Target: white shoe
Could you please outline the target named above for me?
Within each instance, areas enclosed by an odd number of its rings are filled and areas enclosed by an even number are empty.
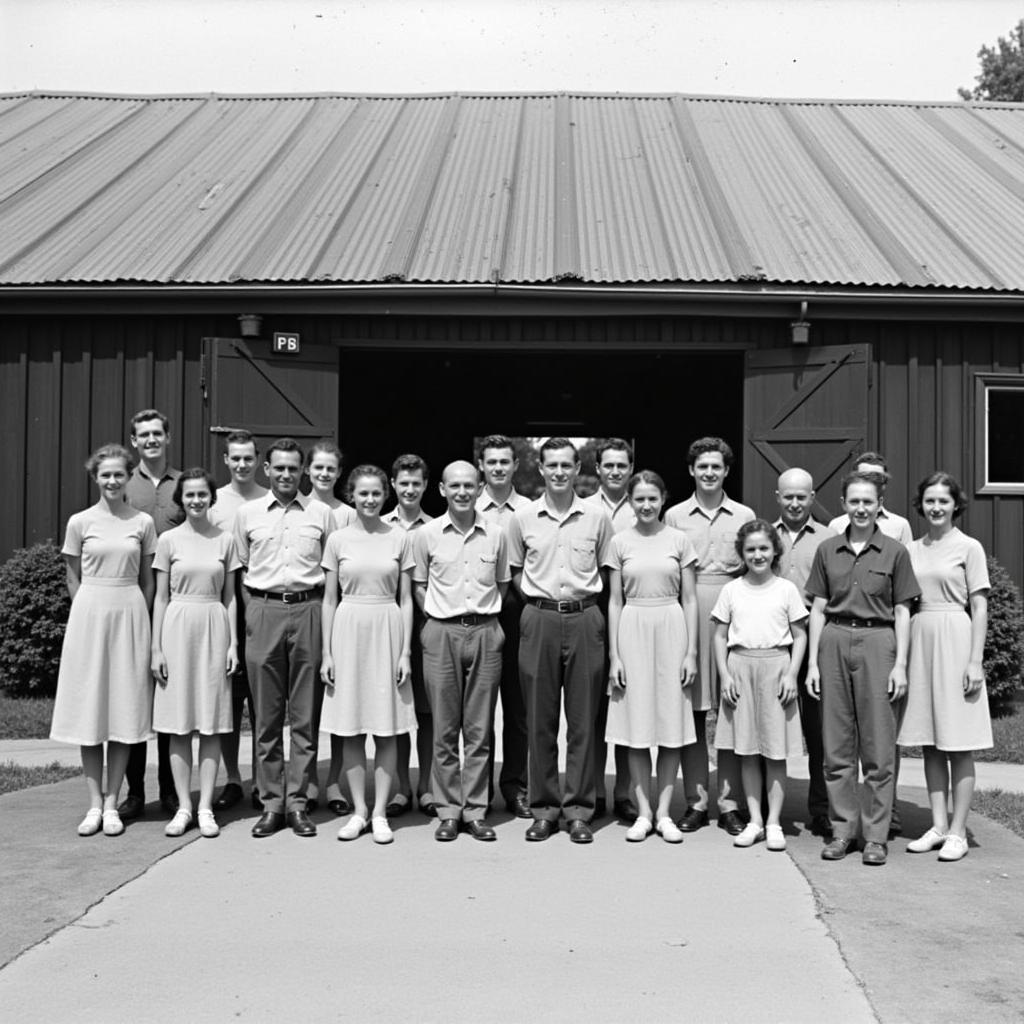
[[[631,826],[626,831],[625,838],[627,842],[643,842],[651,832],[653,827],[651,820],[640,815]]]
[[[938,855],[938,860],[943,861],[958,861],[967,855],[969,851],[969,847],[966,838],[951,833],[947,835]]]
[[[945,842],[947,838],[946,834],[941,833],[932,826],[922,835],[918,839],[908,842],[907,847],[908,852],[915,853],[922,853],[931,851],[942,846]]]
[[[217,837],[220,833],[220,829],[212,810],[199,810],[197,817],[198,826],[202,836],[209,838]]]
[[[104,835],[109,836],[120,836],[124,831],[125,827],[121,818],[117,810],[113,808],[102,811],[102,826]]]
[[[371,821],[372,838],[375,843],[382,844],[389,844],[393,842],[394,838],[393,833],[389,826],[387,818],[382,816],[374,816]]]
[[[769,824],[765,827],[766,845],[767,849],[771,851],[782,851],[786,849],[786,839],[781,825],[773,825]]]
[[[750,847],[765,838],[765,831],[763,827],[749,822],[738,835],[733,839],[733,845],[737,847]]]
[[[656,825],[656,831],[666,842],[674,844],[682,843],[684,839],[683,834],[671,817],[667,816],[659,819]]]
[[[169,837],[180,837],[191,827],[192,821],[192,812],[183,808],[179,809],[165,827],[165,835]]]
[[[338,839],[342,841],[348,841],[355,840],[367,830],[368,823],[366,819],[359,815],[353,814],[346,823],[339,830],[338,835]]]
[[[102,826],[103,814],[102,809],[98,807],[91,807],[78,827],[77,831],[79,836],[85,837],[97,834],[100,830]]]

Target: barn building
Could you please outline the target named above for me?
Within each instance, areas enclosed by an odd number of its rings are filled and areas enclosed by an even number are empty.
[[[700,433],[722,434],[738,449],[729,493],[769,513],[776,473],[790,464],[806,466],[819,482],[820,516],[837,512],[838,480],[859,446],[884,450],[895,470],[887,504],[907,514],[915,480],[938,466],[962,478],[971,499],[965,526],[1024,583],[1024,105],[972,103],[788,101],[672,95],[116,96],[32,92],[0,96],[0,427],[4,435],[0,556],[39,539],[60,537],[68,514],[94,500],[81,463],[95,444],[124,439],[131,412],[153,404],[171,415],[173,465],[218,464],[221,435],[241,425],[263,436],[338,437],[350,465],[415,449],[435,466],[469,453],[478,434],[624,436],[636,440],[639,464],[661,470],[677,499],[688,492],[684,446]]]

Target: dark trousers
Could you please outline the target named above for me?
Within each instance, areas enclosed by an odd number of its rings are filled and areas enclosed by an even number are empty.
[[[856,628],[826,624],[819,643],[825,778],[835,838],[855,839],[859,831],[866,842],[887,842],[893,798],[897,710],[888,697],[888,677],[895,663],[896,642],[892,627]],[[863,812],[858,784],[858,759],[864,776],[864,785],[868,792],[867,805]]]
[[[260,794],[265,811],[279,812],[305,809],[308,778],[316,756],[316,746],[313,728],[315,693],[321,659],[321,601],[317,599],[298,604],[288,604],[252,596],[246,610],[246,658],[256,717],[254,725],[257,757],[257,776]],[[290,731],[290,752],[286,769],[284,756],[283,733],[286,717]]]
[[[125,774],[129,795],[145,800],[145,777],[147,762],[147,742],[142,742],[131,746]],[[169,752],[169,735],[165,733],[157,733],[158,768],[158,789],[161,800],[166,797],[176,800],[176,791],[170,767]]]
[[[579,612],[563,614],[527,604],[522,613],[519,664],[526,700],[529,749],[529,800],[534,819],[558,820],[560,810],[567,819],[592,819],[596,794],[594,763],[594,728],[605,662],[605,617],[595,604]],[[560,792],[557,742],[563,693],[567,726],[565,788],[564,798]]]
[[[433,761],[431,789],[440,819],[483,820],[488,808],[488,786],[494,711],[498,693],[502,660],[503,633],[496,617],[490,622],[467,626],[436,620],[426,620],[421,633],[424,675],[433,714]],[[460,735],[463,747],[462,764],[459,755]]]
[[[527,775],[528,747],[526,706],[519,668],[520,619],[523,606],[521,597],[510,587],[506,595],[499,621],[504,635],[500,688],[503,723],[502,730],[503,760],[498,782],[499,791],[507,801],[527,792]],[[488,778],[493,780],[493,772],[495,744],[492,739],[489,759]],[[493,792],[493,782],[489,787],[489,802]]]
[[[807,665],[806,652],[798,674],[798,697],[800,718],[806,748],[809,779],[808,792],[808,813],[810,817],[820,816],[828,817],[829,813],[828,795],[825,783],[823,758],[824,754],[823,743],[821,702],[810,695],[806,685]]]

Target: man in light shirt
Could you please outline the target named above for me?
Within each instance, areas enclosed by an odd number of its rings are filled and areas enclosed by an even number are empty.
[[[502,736],[503,757],[498,786],[508,811],[521,819],[531,818],[527,793],[528,747],[526,709],[518,665],[519,645],[519,624],[523,605],[518,591],[509,586],[504,596],[500,620],[504,636],[500,690],[503,723]],[[476,501],[476,510],[485,518],[499,526],[507,534],[509,523],[516,511],[530,505],[532,500],[515,490],[513,480],[519,465],[512,440],[504,435],[493,434],[484,438],[480,444],[478,466],[483,476],[484,486]],[[490,783],[489,792],[493,792],[493,768],[495,744],[492,740],[489,775]]]
[[[812,603],[804,591],[816,550],[822,541],[835,535],[833,531],[811,516],[815,495],[813,479],[807,471],[793,466],[779,476],[775,495],[781,515],[774,524],[783,546],[783,554],[776,573],[780,576],[796,584],[808,610]],[[809,828],[812,834],[828,839],[832,838],[827,791],[824,778],[821,703],[808,692],[806,679],[807,661],[806,652],[798,672],[798,695],[801,724],[806,745],[809,780],[808,795]]]
[[[226,435],[223,459],[231,475],[229,483],[217,489],[217,501],[209,510],[209,520],[227,533],[233,531],[236,511],[245,503],[265,496],[269,490],[256,482],[255,476],[259,451],[254,437],[248,430],[236,430]],[[214,803],[215,810],[226,810],[236,805],[243,797],[239,764],[240,731],[244,706],[249,703],[250,724],[254,725],[255,716],[245,659],[244,596],[242,592],[242,573],[236,575],[236,605],[238,613],[238,669],[231,679],[233,716],[232,731],[221,738],[221,748],[227,781]],[[255,780],[256,767],[255,737],[253,732],[252,766]],[[258,791],[253,787],[254,805],[259,805]]]
[[[269,447],[263,469],[272,484],[269,494],[241,506],[236,513],[234,535],[238,556],[245,572],[244,589],[247,641],[246,658],[256,714],[257,775],[264,813],[251,831],[255,838],[269,837],[287,824],[298,837],[315,836],[317,828],[307,815],[307,788],[312,763],[318,749],[312,725],[315,684],[321,661],[321,609],[325,574],[321,564],[325,542],[334,527],[328,507],[300,493],[299,488],[304,458],[298,443],[283,437]],[[290,753],[285,767],[283,736],[286,712],[290,731]]]
[[[485,820],[489,802],[490,749],[493,737],[493,719],[501,673],[503,636],[498,618],[509,579],[506,538],[500,526],[477,513],[475,503],[481,485],[478,471],[470,462],[456,461],[444,468],[440,489],[447,502],[448,512],[417,531],[413,539],[415,599],[426,619],[422,631],[424,675],[433,711],[433,772],[431,788],[437,803],[438,825],[434,837],[442,843],[456,839],[461,826],[476,840],[493,841],[497,834]],[[460,767],[460,736],[464,755]]]

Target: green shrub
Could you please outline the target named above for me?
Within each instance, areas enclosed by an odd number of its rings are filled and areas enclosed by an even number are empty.
[[[1024,612],[1020,592],[1007,572],[995,559],[990,557],[987,561],[991,587],[988,597],[988,628],[984,653],[984,670],[990,705],[1003,703],[1011,698],[1020,685],[1022,668],[1024,664]]]
[[[49,541],[15,552],[0,569],[0,687],[11,696],[51,696],[55,694],[61,649],[70,603],[66,587],[65,564],[58,548]]]

